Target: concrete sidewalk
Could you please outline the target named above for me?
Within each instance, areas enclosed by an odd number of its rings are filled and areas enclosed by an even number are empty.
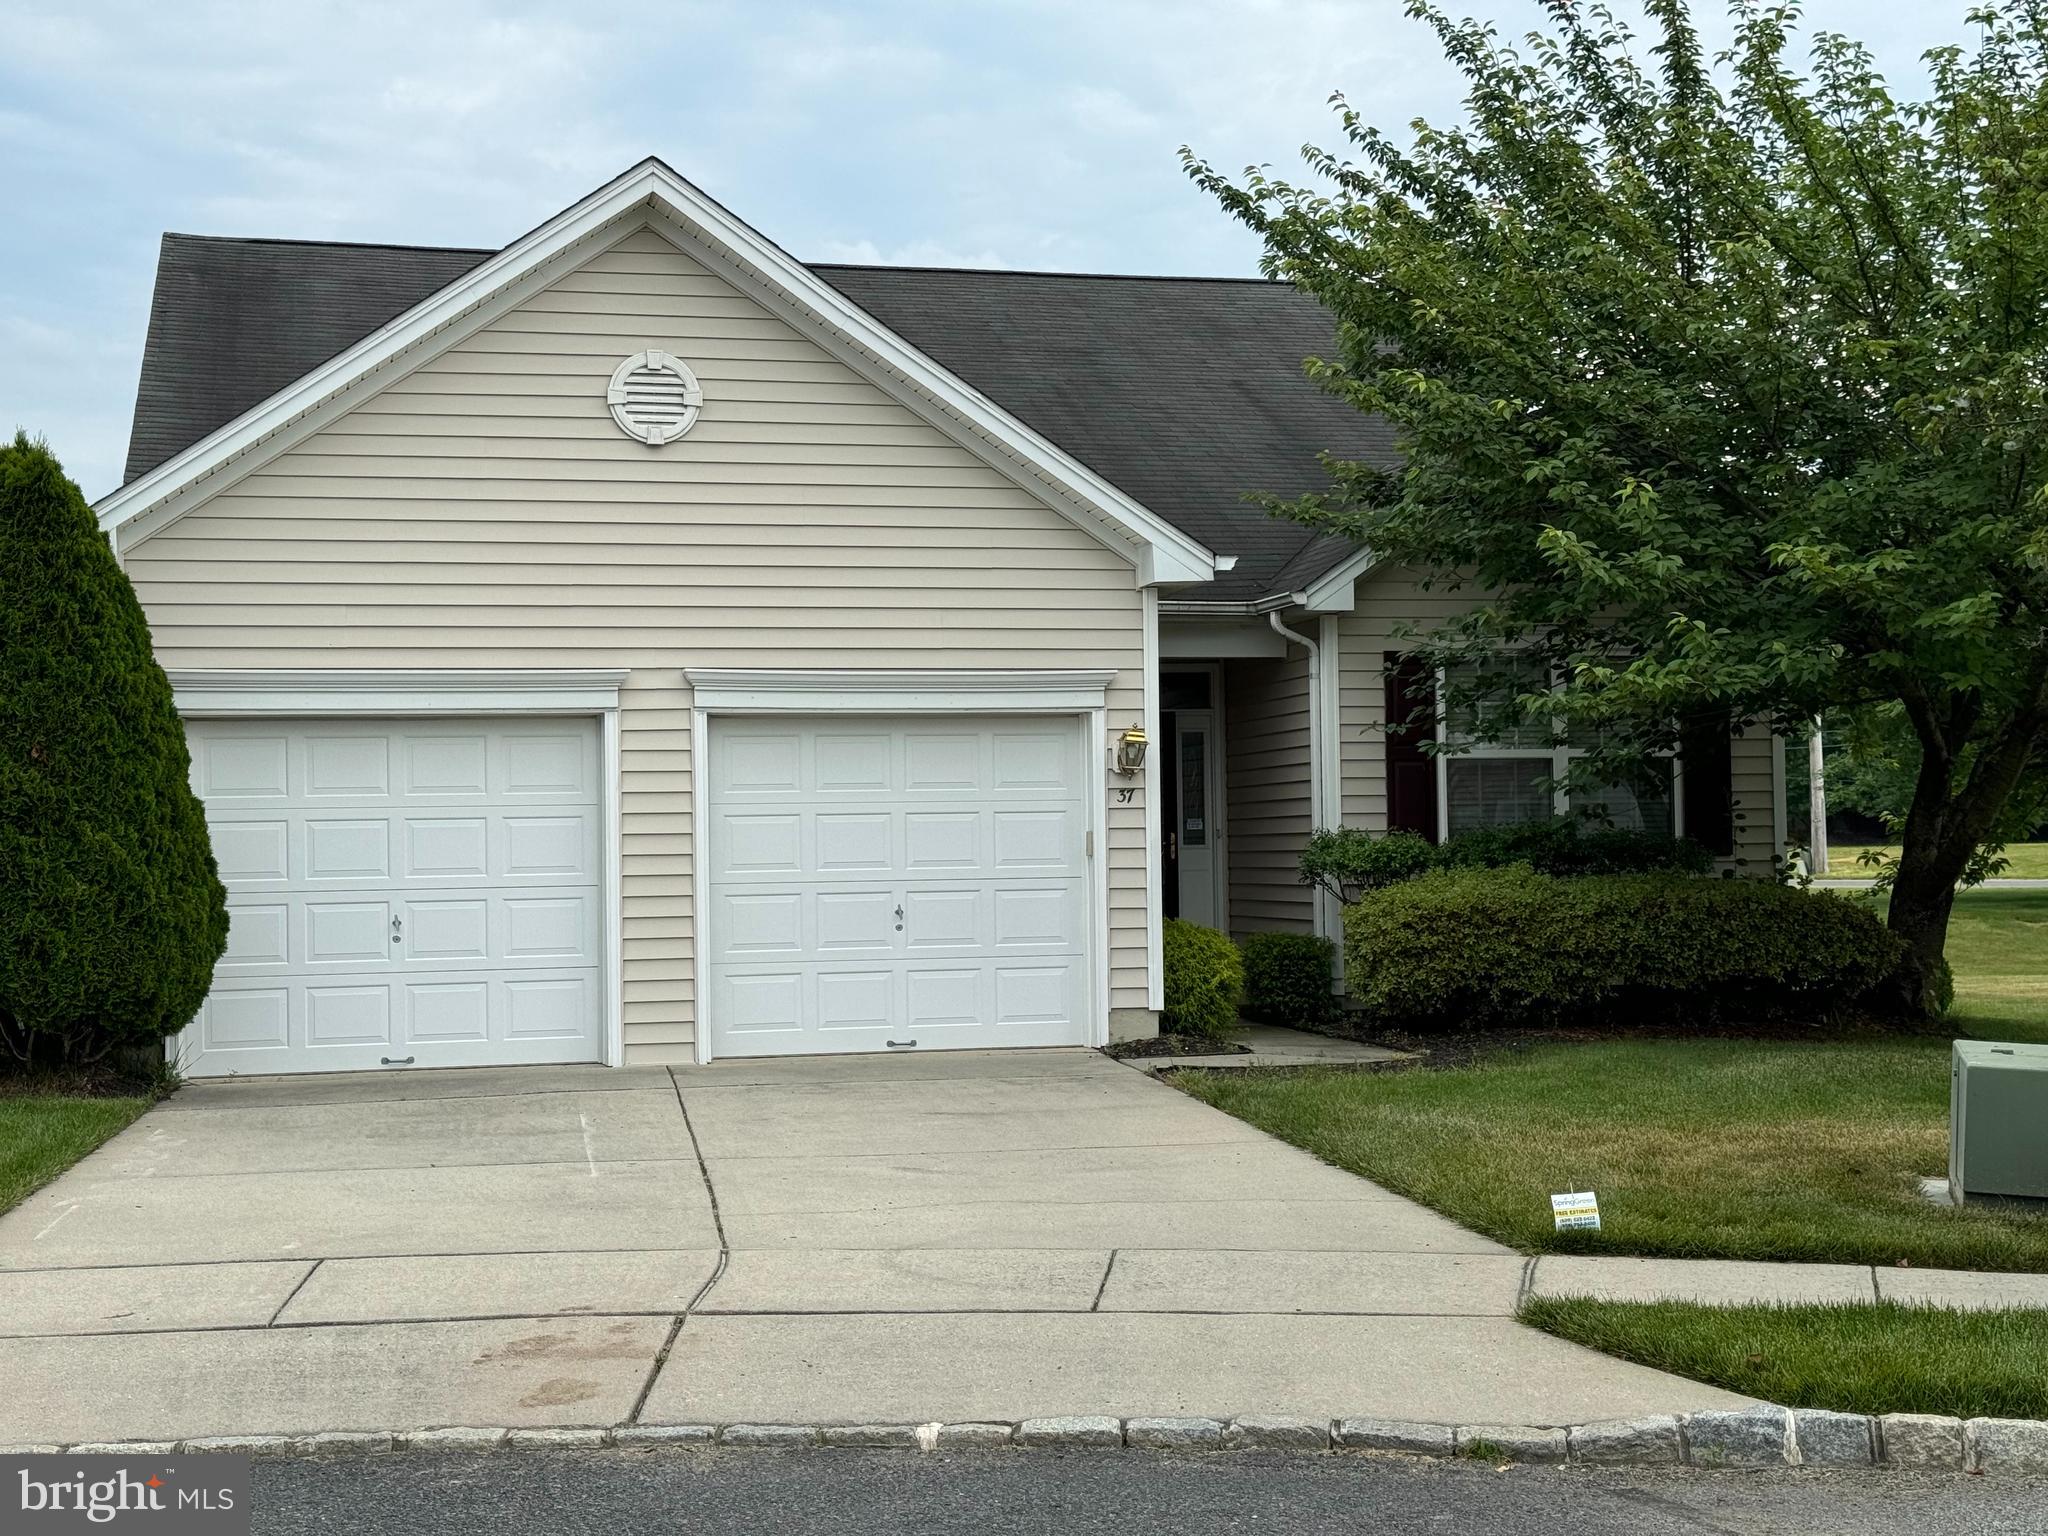
[[[1528,1294],[1549,1297],[1583,1297],[1622,1301],[1687,1301],[1721,1305],[1756,1303],[1873,1303],[1882,1301],[1973,1310],[2048,1308],[2048,1275],[1829,1264],[1552,1255],[1532,1260]]]
[[[1527,1260],[1091,1051],[1040,1051],[730,1063],[694,1070],[523,1069],[218,1083],[189,1086],[0,1222],[0,1444],[474,1424],[528,1427],[674,1422],[1007,1420],[1068,1414],[1285,1414],[1547,1424],[1738,1405],[1734,1396],[1588,1352],[1515,1323]]]

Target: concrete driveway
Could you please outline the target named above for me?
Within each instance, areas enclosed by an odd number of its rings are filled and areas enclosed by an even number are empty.
[[[1737,1404],[1732,1396],[1588,1353],[1514,1324],[1522,1258],[1091,1051],[1040,1051],[719,1064],[705,1069],[518,1069],[209,1083],[187,1087],[0,1223],[0,1444],[424,1426],[975,1420],[1073,1413],[1370,1415],[1455,1422],[1553,1423]]]

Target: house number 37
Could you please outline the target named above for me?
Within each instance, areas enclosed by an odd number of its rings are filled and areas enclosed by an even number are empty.
[[[1121,787],[1116,790],[1117,804],[1124,805],[1132,803],[1136,792],[1135,787]]]

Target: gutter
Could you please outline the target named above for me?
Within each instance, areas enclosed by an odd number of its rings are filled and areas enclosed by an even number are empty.
[[[1304,646],[1308,659],[1310,799],[1312,831],[1332,825],[1329,812],[1330,790],[1325,769],[1326,751],[1334,724],[1327,716],[1322,677],[1325,657],[1321,646],[1307,635],[1288,627],[1281,615],[1282,600],[1267,600],[1264,610],[1272,630],[1284,640]],[[1333,916],[1330,897],[1318,888],[1314,894],[1315,931],[1325,938],[1335,938],[1338,926]]]
[[[1250,601],[1213,601],[1161,598],[1158,611],[1165,617],[1254,617],[1277,613],[1285,608],[1305,606],[1307,594],[1300,592],[1288,592]],[[1281,630],[1282,635],[1292,635],[1289,631]]]

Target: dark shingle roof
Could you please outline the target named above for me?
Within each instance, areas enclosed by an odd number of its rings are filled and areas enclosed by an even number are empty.
[[[1288,286],[1255,280],[1122,277],[820,264],[814,272],[919,349],[1139,501],[1215,551],[1238,556],[1237,569],[1186,595],[1217,599],[1248,599],[1313,580],[1352,548],[1272,517],[1242,499],[1247,492],[1298,494],[1325,484],[1317,453],[1392,461],[1391,430],[1317,389],[1302,375],[1301,360],[1332,346],[1331,319],[1315,302]],[[133,481],[494,255],[495,251],[218,238],[167,234],[163,241],[126,470]]]

